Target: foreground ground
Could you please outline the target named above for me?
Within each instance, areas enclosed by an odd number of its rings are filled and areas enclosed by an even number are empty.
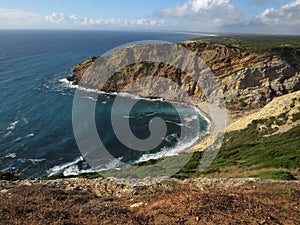
[[[153,180],[145,179],[140,182],[136,180],[128,180],[122,184],[122,180],[111,180],[100,178],[90,180],[75,178],[71,179],[62,179],[47,181],[30,180],[12,181],[0,181],[0,224],[300,224],[300,181],[285,181],[263,180],[251,178],[237,179],[208,179],[204,178],[181,181],[170,179],[149,185]]]

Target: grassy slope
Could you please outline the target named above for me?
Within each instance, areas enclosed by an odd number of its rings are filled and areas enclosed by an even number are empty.
[[[198,163],[203,153],[197,151],[184,168],[174,176],[178,178],[183,178],[199,176],[226,177],[246,176],[255,177],[279,179],[294,179],[299,178],[300,158],[300,143],[299,139],[300,135],[300,126],[295,127],[288,132],[266,137],[257,131],[257,124],[254,122],[244,130],[231,132],[226,134],[225,142],[217,157],[209,167],[204,171],[200,172],[198,169]]]

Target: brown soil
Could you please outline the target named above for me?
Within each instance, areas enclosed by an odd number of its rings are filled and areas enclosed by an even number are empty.
[[[215,179],[210,186],[203,186],[200,180],[189,180],[182,182],[170,180],[157,184],[148,186],[138,186],[129,194],[118,196],[107,194],[97,195],[90,189],[83,190],[80,185],[71,190],[64,189],[46,182],[28,184],[11,185],[9,189],[3,189],[0,194],[0,224],[264,224],[300,224],[300,182],[262,181],[258,180],[243,182],[227,182],[220,179],[217,183]],[[212,181],[206,180],[207,184]]]

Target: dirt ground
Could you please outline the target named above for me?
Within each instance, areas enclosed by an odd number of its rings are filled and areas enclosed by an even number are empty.
[[[212,185],[201,186],[201,180],[179,182],[174,181],[164,181],[159,184],[147,186],[135,186],[129,193],[117,196],[111,192],[100,194],[95,194],[93,187],[84,189],[75,185],[71,191],[58,183],[35,183],[10,184],[9,189],[0,188],[0,224],[135,224],[139,225],[144,224],[300,224],[300,182],[280,182],[274,181],[270,182],[262,181],[247,182],[231,185],[223,184],[219,185],[216,179]]]

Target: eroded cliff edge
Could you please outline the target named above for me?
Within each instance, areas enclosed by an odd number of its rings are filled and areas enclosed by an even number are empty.
[[[228,43],[229,37],[226,37],[226,41],[203,38],[195,40],[186,41],[180,44],[201,57],[215,74],[219,81],[219,84],[224,94],[226,102],[226,107],[232,111],[245,111],[245,109],[256,109],[260,108],[277,97],[300,90],[300,72],[299,68],[300,48],[291,45],[288,39],[285,45],[282,39],[280,43],[275,43],[271,46],[257,48],[256,43],[248,46],[244,43],[238,42],[237,38]],[[190,96],[200,102],[205,99],[204,94],[195,81],[192,76],[170,65],[166,65],[162,63],[145,62],[131,65],[123,68],[119,71],[104,84],[93,84],[92,87],[107,92],[120,92],[125,86],[133,81],[146,76],[154,77],[157,76],[167,78],[174,82]],[[78,84],[87,70],[98,57],[93,57],[83,61],[74,67],[72,76],[67,79],[74,84]],[[148,83],[140,83],[141,91],[142,89],[153,84],[150,79]]]

